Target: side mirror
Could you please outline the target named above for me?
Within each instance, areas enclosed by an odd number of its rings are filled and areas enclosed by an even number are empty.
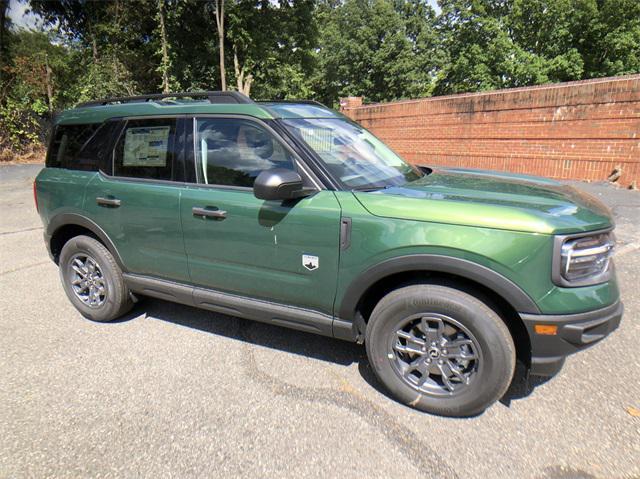
[[[266,200],[288,200],[307,196],[316,190],[304,187],[301,176],[296,172],[288,169],[280,168],[274,169],[266,170],[261,172],[256,179],[253,186],[254,196],[259,199]]]

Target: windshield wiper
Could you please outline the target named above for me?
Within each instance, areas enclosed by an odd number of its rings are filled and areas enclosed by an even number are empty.
[[[389,188],[392,186],[388,185],[385,185],[387,186],[364,186],[356,187],[352,188],[352,191],[356,191],[365,192],[375,191]]]

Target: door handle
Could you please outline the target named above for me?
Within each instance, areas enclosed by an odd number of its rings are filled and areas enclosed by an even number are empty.
[[[121,200],[114,198],[100,197],[96,197],[96,201],[98,205],[102,206],[119,207],[121,204]]]
[[[210,207],[193,207],[192,212],[194,216],[207,217],[221,220],[226,218],[227,212],[222,210],[216,209],[210,209]]]

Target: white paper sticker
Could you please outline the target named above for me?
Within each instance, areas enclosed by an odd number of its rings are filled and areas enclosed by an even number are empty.
[[[160,126],[156,127],[139,127],[127,129],[125,139],[123,162],[123,166],[154,167],[165,167],[167,163],[167,153],[170,130],[170,126]]]

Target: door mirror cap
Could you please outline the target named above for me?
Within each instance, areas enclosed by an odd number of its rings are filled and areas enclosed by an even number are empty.
[[[254,196],[259,199],[270,201],[276,200],[288,200],[302,197],[310,195],[315,189],[304,187],[302,177],[296,172],[288,169],[280,168],[265,170],[260,173],[255,180],[253,188]]]

